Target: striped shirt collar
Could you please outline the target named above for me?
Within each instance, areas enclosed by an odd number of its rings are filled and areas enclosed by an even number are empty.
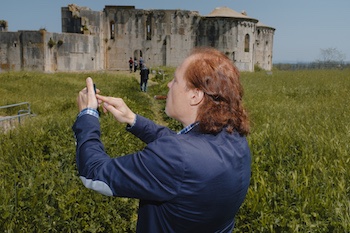
[[[178,134],[185,134],[192,130],[193,128],[199,124],[199,122],[194,122],[196,123],[193,123],[187,126],[177,133]]]

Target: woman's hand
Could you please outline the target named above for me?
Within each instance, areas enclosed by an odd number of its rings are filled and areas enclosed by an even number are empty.
[[[134,123],[136,116],[136,114],[129,109],[129,108],[121,98],[108,97],[100,95],[96,95],[97,98],[99,103],[103,103],[103,108],[104,112],[110,112],[115,118],[115,119],[121,123],[126,123],[130,125]]]
[[[90,108],[97,109],[98,107],[98,100],[97,100],[93,85],[93,81],[89,76],[86,80],[86,87],[80,91],[77,99],[79,110],[80,111],[86,108]],[[97,89],[97,93],[99,92]]]

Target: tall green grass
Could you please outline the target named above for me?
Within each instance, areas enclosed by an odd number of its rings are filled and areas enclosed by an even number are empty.
[[[131,77],[105,73],[79,74],[56,74],[24,73],[0,73],[0,92],[1,98],[0,105],[6,105],[26,101],[30,102],[32,110],[36,116],[26,120],[14,130],[1,134],[0,163],[0,232],[135,232],[137,201],[132,199],[114,198],[102,196],[84,188],[79,180],[75,163],[75,142],[71,127],[78,112],[76,102],[77,94],[85,85],[85,77],[92,76],[102,94],[123,97],[128,104],[139,113],[151,118],[155,118],[152,108],[152,98],[138,91],[139,87],[137,81]],[[123,155],[141,149],[144,145],[130,134],[124,133],[124,125],[119,124],[109,115],[103,115],[101,119],[102,137],[108,152],[111,156]]]
[[[252,131],[248,138],[252,153],[252,178],[247,197],[236,218],[236,227],[234,232],[350,232],[350,172],[348,168],[350,163],[349,141],[350,137],[350,110],[349,106],[350,74],[349,70],[301,71],[291,72],[276,71],[270,76],[264,72],[250,73],[242,73],[242,83],[245,90],[244,103],[248,110],[252,124]],[[127,74],[109,73],[68,73],[49,74],[20,72],[21,73],[0,73],[0,106],[25,101],[30,102],[33,111],[37,116],[28,119],[15,129],[0,135],[0,232],[135,232],[137,201],[131,199],[106,197],[84,188],[78,178],[75,163],[75,146],[71,127],[78,112],[76,104],[77,93],[85,86],[85,77],[92,76],[102,94],[123,97],[134,111],[158,122],[167,123],[176,130],[182,126],[164,115],[164,102],[152,100],[153,95],[167,93],[166,83],[172,76],[151,78],[159,83],[150,87],[147,94],[139,91],[139,85],[136,79]],[[103,115],[101,119],[102,137],[108,153],[112,156],[124,155],[140,149],[145,145],[130,134],[124,132],[124,125],[119,124],[109,115]]]
[[[245,103],[249,110],[252,123],[252,134],[248,137],[251,148],[253,158],[252,165],[252,177],[251,184],[247,198],[237,220],[237,232],[350,232],[350,169],[350,151],[349,147],[350,131],[350,73],[348,69],[342,71],[314,71],[276,72],[271,76],[262,73],[244,73],[242,81],[245,88]]]

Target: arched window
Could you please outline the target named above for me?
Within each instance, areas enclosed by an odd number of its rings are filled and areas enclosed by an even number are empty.
[[[245,37],[245,43],[244,50],[245,52],[249,52],[250,48],[249,44],[250,46],[250,38],[249,34],[246,34]]]

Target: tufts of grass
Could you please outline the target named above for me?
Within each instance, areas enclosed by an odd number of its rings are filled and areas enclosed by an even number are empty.
[[[348,144],[350,137],[350,109],[349,104],[350,74],[349,70],[323,70],[321,71],[274,71],[272,75],[268,75],[264,72],[242,73],[241,80],[245,90],[244,103],[248,110],[252,125],[252,131],[248,138],[252,155],[252,178],[247,197],[236,218],[236,227],[234,232],[350,232],[350,169],[350,148]],[[92,73],[77,74],[66,73],[50,74],[23,72],[13,73],[0,73],[0,105],[4,105],[27,101],[31,103],[32,109],[37,116],[27,120],[13,130],[1,134],[0,161],[0,201],[0,230],[6,232],[18,232],[27,230],[69,232],[83,231],[92,232],[135,232],[137,201],[130,199],[104,197],[82,187],[75,168],[75,148],[73,135],[71,128],[77,113],[76,98],[78,93],[85,85],[85,78],[91,76],[103,95],[122,97],[135,112],[168,125],[175,130],[182,128],[177,122],[166,117],[164,113],[164,101],[155,101],[152,96],[167,94],[167,83],[172,77],[174,69],[169,69],[164,77],[152,76],[148,94],[140,92],[138,81],[128,75],[112,73]],[[124,125],[116,123],[112,116],[104,115],[100,118],[102,130],[102,138],[110,155],[117,156],[124,155],[143,148],[144,144],[131,135],[124,132]],[[0,115],[9,113],[3,111]]]

